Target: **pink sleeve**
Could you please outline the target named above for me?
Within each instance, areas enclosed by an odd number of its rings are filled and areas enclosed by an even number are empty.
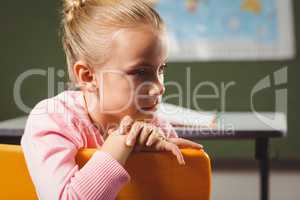
[[[101,151],[97,151],[86,164],[83,168],[79,169],[78,165],[75,162],[75,157],[83,141],[82,137],[69,120],[69,113],[60,113],[52,114],[47,113],[47,109],[39,109],[35,108],[29,116],[21,143],[28,169],[35,187],[39,199],[47,200],[64,200],[81,199],[92,200],[101,199],[110,200],[114,199],[120,190],[130,179],[130,177],[126,170],[109,154]],[[39,104],[42,108],[46,105]]]
[[[174,137],[178,138],[178,136],[173,126],[166,120],[160,117],[156,116],[153,121],[152,123],[162,129],[165,134],[166,137],[170,138],[174,138]]]

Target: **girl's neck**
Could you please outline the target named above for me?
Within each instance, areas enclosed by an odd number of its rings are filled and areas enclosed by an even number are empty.
[[[119,119],[111,115],[101,113],[98,107],[99,106],[91,105],[96,102],[98,102],[93,99],[98,97],[95,96],[97,95],[91,94],[88,92],[83,92],[83,96],[85,108],[87,113],[89,117],[91,122],[99,129],[103,137],[106,137],[107,135],[107,131],[109,128],[116,127],[119,123]]]

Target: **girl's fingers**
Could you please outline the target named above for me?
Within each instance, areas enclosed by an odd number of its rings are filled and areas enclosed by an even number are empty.
[[[168,138],[168,141],[172,143],[177,145],[180,148],[188,148],[203,149],[203,146],[202,145],[192,141],[186,139],[180,138]]]
[[[122,134],[123,135],[128,133],[129,132],[132,125],[134,121],[129,115],[127,115],[124,117],[123,118],[120,123],[119,134]]]
[[[155,128],[155,126],[153,126],[144,122],[137,121],[132,125],[134,126],[138,126],[142,129],[139,133],[139,131],[135,131],[131,132],[128,134],[126,144],[129,146],[131,146],[134,142],[135,144],[138,138],[139,145],[145,145],[146,142],[149,136],[154,132]]]
[[[149,137],[149,135],[150,135],[154,132],[152,127],[146,124],[143,124],[144,127],[142,132],[140,134],[138,138],[139,138],[139,145],[140,145],[144,146],[146,142]]]
[[[161,137],[159,136],[165,136],[164,132],[161,129],[161,128],[154,126],[153,127],[153,131],[151,135],[150,135],[146,144],[146,146],[150,146],[155,143],[161,140]]]
[[[141,133],[143,128],[142,123],[138,122],[135,122],[132,126],[126,139],[126,145],[129,146],[133,146],[135,143],[137,138],[140,134]]]
[[[150,146],[155,143],[161,140],[160,139],[159,137],[158,137],[156,132],[154,131],[156,130],[152,131],[151,135],[149,136],[147,141],[146,146]]]
[[[164,142],[166,143],[165,145],[165,149],[172,152],[177,158],[177,159],[179,163],[179,164],[184,165],[185,163],[183,156],[179,148],[174,144],[168,142]]]

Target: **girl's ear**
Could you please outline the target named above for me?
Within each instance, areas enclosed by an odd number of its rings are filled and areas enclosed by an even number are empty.
[[[80,60],[76,62],[73,67],[73,71],[76,78],[77,85],[82,89],[88,91],[93,92],[97,90],[97,85],[96,76],[93,69],[85,62],[81,60]]]

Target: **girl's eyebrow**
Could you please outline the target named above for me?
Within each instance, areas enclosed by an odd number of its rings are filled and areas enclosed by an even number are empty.
[[[151,65],[151,64],[144,61],[140,61],[136,63],[129,67],[130,68],[136,68],[140,66],[147,67],[153,67],[153,65]]]
[[[132,65],[130,65],[127,67],[125,68],[129,69],[133,69],[137,68],[141,66],[146,67],[154,68],[155,66],[143,60],[142,61],[138,61],[138,62]],[[166,64],[167,60],[165,60],[165,61],[161,63],[158,67],[160,67]]]

